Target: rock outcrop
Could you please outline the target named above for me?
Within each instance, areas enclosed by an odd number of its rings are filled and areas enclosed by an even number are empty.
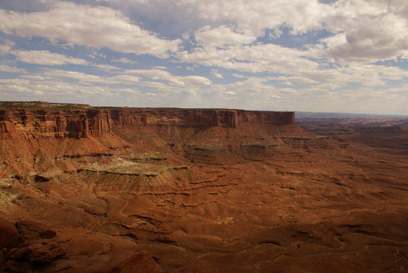
[[[218,163],[222,162],[226,163],[237,162],[235,155],[249,154],[254,149],[248,149],[249,146],[262,146],[263,150],[256,155],[263,155],[270,154],[279,143],[283,144],[279,137],[302,134],[306,134],[296,124],[293,112],[248,111],[244,110],[209,109],[152,109],[124,108],[124,109],[110,109],[112,128],[113,132],[130,143],[137,144],[157,152],[173,152],[187,157],[191,160]]]
[[[144,125],[148,126],[154,125],[159,126],[170,125],[200,127],[210,127],[237,128],[243,123],[273,124],[278,125],[291,124],[295,124],[294,112],[282,112],[260,111],[233,110],[221,109],[151,109],[126,108],[122,109],[115,109],[111,110],[111,117],[114,125]]]
[[[0,109],[0,140],[17,140],[15,139],[38,141],[46,139],[89,139],[110,135],[114,135],[149,152],[149,151],[182,154],[189,154],[191,160],[220,161],[229,162],[234,159],[229,160],[231,151],[234,154],[251,154],[253,150],[257,156],[271,153],[278,144],[284,144],[279,139],[282,135],[286,136],[298,133],[302,131],[295,123],[294,112],[253,111],[220,109],[136,108],[74,108],[62,109],[45,108],[39,108],[36,103],[37,108],[5,109]],[[99,148],[89,154],[103,154]],[[87,148],[97,147],[90,143]]]
[[[9,109],[7,110],[0,110],[0,138],[9,138],[16,134],[21,134],[26,138],[85,138],[91,136],[97,136],[111,131],[109,110],[60,110],[56,111],[52,110],[38,110],[16,109]]]
[[[67,252],[60,247],[55,241],[56,232],[50,229],[47,225],[34,221],[17,221],[16,226],[20,234],[19,240],[10,250],[7,254],[7,261],[0,268],[9,272],[28,272],[36,265],[40,265],[49,263],[59,257],[64,256]]]
[[[15,226],[9,221],[7,219],[0,217],[0,250],[8,246],[15,241],[19,237],[19,233]]]
[[[22,134],[26,138],[84,138],[96,136],[111,132],[113,126],[148,126],[152,127],[169,126],[192,127],[196,128],[205,127],[238,128],[242,123],[263,124],[269,124],[282,125],[295,123],[293,112],[248,111],[240,110],[196,109],[141,109],[133,108],[95,109],[58,110],[30,109],[10,109],[0,110],[0,139],[9,138],[16,134]]]

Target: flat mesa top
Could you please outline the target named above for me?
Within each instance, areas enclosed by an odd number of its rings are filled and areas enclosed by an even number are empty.
[[[84,104],[62,103],[53,103],[38,101],[31,101],[27,102],[23,101],[0,101],[0,109],[51,109],[56,110],[83,109],[87,109],[92,107],[88,104]]]

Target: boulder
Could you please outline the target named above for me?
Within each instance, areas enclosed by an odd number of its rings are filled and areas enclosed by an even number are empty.
[[[93,255],[89,256],[85,255],[77,255],[55,260],[46,267],[42,268],[42,273],[52,273],[56,272],[65,273],[74,273],[78,272],[85,273],[131,273],[135,272],[140,273],[152,273],[156,266],[154,259],[149,254],[134,250],[128,249],[126,250],[115,251],[111,253],[98,255]]]
[[[56,236],[56,232],[52,230],[46,225],[39,222],[26,220],[22,220],[24,221],[20,221],[16,222],[16,227],[20,234],[20,238],[22,241],[26,241],[44,239],[51,239],[55,237]]]
[[[13,260],[20,261],[18,260],[29,261],[35,263],[48,263],[59,257],[64,256],[67,252],[60,248],[56,242],[47,240],[42,241],[44,242],[33,243],[19,248],[14,248],[10,250],[8,254],[8,258]]]
[[[46,225],[39,222],[25,220],[16,222],[16,227],[13,226],[16,232],[20,234],[18,243],[14,244],[7,254],[6,259],[0,266],[0,272],[28,272],[34,270],[32,269],[39,265],[44,266],[58,258],[64,256],[67,252],[59,246],[57,242],[53,239],[56,235],[56,232],[52,230]]]
[[[104,273],[133,273],[131,272],[147,273],[151,272],[155,269],[156,265],[153,259],[150,255],[140,252],[126,251],[121,252],[116,252],[105,266],[106,270]]]
[[[9,221],[7,219],[0,217],[0,250],[3,248],[8,246],[16,240],[18,239],[19,235],[19,233],[15,226]]]

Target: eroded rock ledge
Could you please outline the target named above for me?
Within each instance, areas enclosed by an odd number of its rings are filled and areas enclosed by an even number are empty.
[[[238,128],[241,124],[246,122],[262,124],[274,124],[278,125],[291,124],[295,124],[295,119],[294,112],[253,111],[220,109],[176,109],[172,108],[166,109],[154,109],[124,108],[122,109],[113,109],[110,111],[112,120],[114,125],[137,125],[141,124],[150,125],[167,125],[169,124],[181,126],[191,126],[200,127],[204,126],[211,127]]]
[[[93,136],[99,136],[106,133],[110,133],[115,126],[145,126],[149,127],[168,126],[174,126],[200,128],[205,127],[238,128],[244,123],[282,125],[295,124],[294,112],[249,111],[241,110],[211,109],[195,109],[131,108],[78,108],[59,110],[55,110],[51,108],[16,108],[6,109],[0,105],[0,139],[12,138],[16,135],[22,135],[26,138],[85,138]]]
[[[43,137],[48,138],[85,138],[91,136],[97,136],[111,131],[110,116],[109,110],[95,110],[91,109],[87,110],[45,110],[35,109],[31,110],[23,109],[9,109],[7,110],[0,110],[0,138],[11,138],[16,134],[22,134],[27,138],[39,138]]]

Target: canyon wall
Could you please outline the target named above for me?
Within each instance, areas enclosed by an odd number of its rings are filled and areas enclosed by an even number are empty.
[[[108,110],[95,110],[91,109],[87,110],[38,110],[16,109],[9,109],[7,110],[0,110],[0,138],[11,138],[16,134],[23,135],[26,139],[31,138],[86,138],[90,136],[96,136],[111,132],[110,115]]]
[[[11,138],[13,134],[20,134],[27,138],[86,138],[90,136],[99,136],[105,133],[110,133],[115,126],[143,126],[152,127],[173,125],[183,127],[205,127],[238,128],[244,123],[282,125],[295,124],[294,112],[279,112],[211,109],[191,109],[139,108],[130,108],[94,109],[60,110],[36,109],[8,109],[0,110],[0,138]]]
[[[7,227],[1,217],[15,223],[20,238],[0,251],[0,272],[68,272],[292,272],[302,270],[310,272],[402,272],[408,268],[408,231],[406,227],[408,201],[408,137],[405,131],[395,128],[357,128],[333,130],[331,120],[318,136],[305,131],[294,122],[294,113],[211,109],[94,108],[83,105],[69,105],[21,102],[0,104],[0,229]],[[0,230],[0,245],[5,236]]]
[[[143,109],[135,108],[125,109],[115,109],[111,110],[111,117],[114,125],[176,125],[181,126],[210,127],[238,128],[240,124],[246,122],[264,124],[273,124],[277,125],[286,124],[295,124],[294,112],[282,112],[260,111],[233,110],[221,109],[179,109],[169,108]]]

